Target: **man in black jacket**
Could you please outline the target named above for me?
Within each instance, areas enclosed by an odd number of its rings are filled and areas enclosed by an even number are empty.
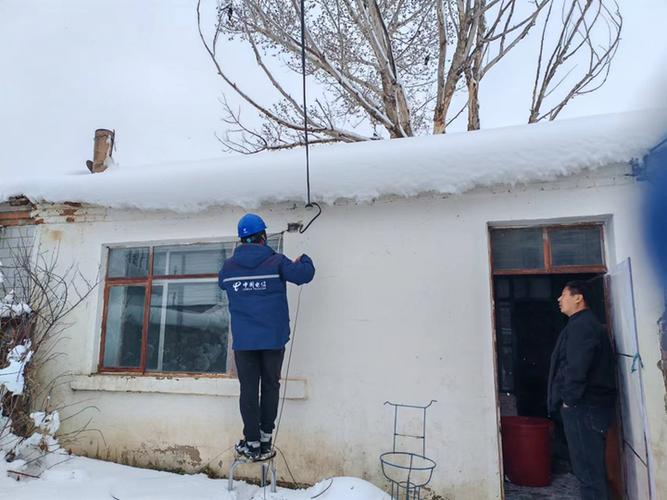
[[[550,415],[560,412],[568,445],[573,470],[579,481],[582,499],[600,500],[609,499],[605,462],[605,436],[614,414],[616,392],[614,358],[610,342],[605,330],[588,307],[588,287],[585,282],[573,281],[566,284],[558,301],[561,312],[569,317],[568,323],[559,336],[551,358],[547,399]]]

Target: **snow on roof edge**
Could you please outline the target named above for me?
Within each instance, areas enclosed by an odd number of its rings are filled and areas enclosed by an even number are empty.
[[[313,147],[310,166],[313,201],[332,203],[340,198],[363,202],[388,195],[408,197],[424,193],[457,194],[479,187],[503,184],[513,185],[552,180],[588,169],[594,170],[640,158],[664,137],[667,130],[667,113],[662,110],[613,114],[451,134]],[[212,206],[229,205],[252,208],[265,204],[289,201],[301,202],[306,200],[305,163],[303,149],[292,150],[193,162],[182,162],[143,167],[109,169],[105,173],[90,175],[64,175],[10,180],[0,185],[0,202],[21,194],[38,203],[76,202],[115,208],[166,209],[178,212],[197,212]]]

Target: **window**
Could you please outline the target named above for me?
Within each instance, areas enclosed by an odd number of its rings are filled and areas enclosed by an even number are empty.
[[[562,315],[558,310],[556,300],[564,284],[572,278],[586,279],[606,272],[603,247],[603,225],[588,224],[537,226],[522,228],[490,228],[491,260],[493,273],[496,353],[498,376],[498,388],[501,393],[513,393],[519,414],[532,415],[541,415],[548,373],[548,360],[562,323]]]
[[[144,373],[177,372],[182,373],[206,373],[219,374],[227,372],[228,345],[230,325],[226,293],[218,287],[217,275],[225,259],[232,256],[236,242],[222,242],[179,245],[162,245],[109,249],[105,287],[100,371],[128,371]],[[282,235],[269,237],[269,245],[277,251],[281,251]]]
[[[531,228],[527,229],[501,229],[492,231],[493,241],[492,245],[494,265],[496,269],[519,269],[524,268],[535,269],[544,267],[544,256],[543,233],[542,228]]]
[[[30,302],[30,281],[27,275],[26,266],[29,262],[34,241],[35,225],[14,226],[4,227],[0,224],[0,300],[13,290],[15,302]]]
[[[563,227],[553,229],[549,232],[551,244],[551,256],[553,266],[596,265],[603,263],[601,239],[599,228],[591,228]]]
[[[559,226],[501,229],[491,229],[491,250],[493,271],[495,275],[510,274],[538,274],[580,272],[605,272],[602,224],[589,224],[587,225]]]

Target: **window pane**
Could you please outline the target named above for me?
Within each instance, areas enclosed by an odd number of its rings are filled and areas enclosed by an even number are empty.
[[[29,274],[32,260],[31,256],[36,226],[32,225],[0,227],[0,299],[13,291],[15,303],[24,302],[29,303],[31,298],[28,296],[33,288],[30,283]]]
[[[213,274],[219,272],[225,259],[232,255],[235,243],[231,242],[226,243],[162,246],[155,248],[153,271],[154,275],[182,275]]]
[[[142,331],[144,311],[145,291],[145,286],[116,286],[110,288],[107,309],[105,346],[104,355],[104,367],[140,367]]]
[[[551,246],[552,262],[552,266],[587,265],[603,265],[601,234],[601,228],[599,227],[567,228],[550,229],[549,234]]]
[[[171,371],[222,373],[226,371],[227,348],[227,340],[229,329],[229,320],[226,296],[218,286],[217,282],[194,282],[164,281],[153,284],[148,339],[147,371]]]
[[[497,270],[508,269],[540,269],[544,268],[544,250],[542,232],[542,228],[531,228],[529,229],[511,229],[493,230],[491,234],[492,256],[494,268]]]
[[[136,277],[146,277],[148,269],[149,251],[149,247],[142,247],[140,248],[118,248],[110,249],[109,254],[109,260],[108,277],[115,278],[125,277],[129,278]]]

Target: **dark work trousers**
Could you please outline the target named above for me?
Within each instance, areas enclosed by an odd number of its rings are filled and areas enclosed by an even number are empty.
[[[597,407],[582,403],[574,407],[560,408],[573,471],[579,482],[582,500],[609,500],[605,458],[606,433],[610,426],[615,410],[611,407]]]
[[[260,429],[266,433],[271,433],[274,428],[274,424],[278,411],[281,370],[285,349],[272,350],[234,351],[238,377],[240,382],[240,410],[244,425],[244,436],[247,441],[260,441]]]

